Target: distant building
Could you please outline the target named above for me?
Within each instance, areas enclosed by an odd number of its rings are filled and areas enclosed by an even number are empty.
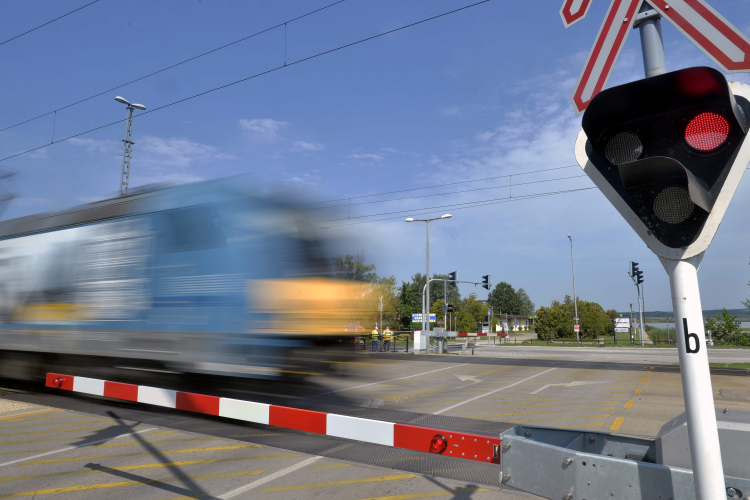
[[[527,331],[534,331],[534,321],[537,316],[519,315],[512,315],[508,314],[507,319],[508,327],[510,332],[516,331],[520,332]],[[498,321],[495,327],[497,332],[502,332],[504,323],[506,322],[506,314],[495,314],[495,316]]]

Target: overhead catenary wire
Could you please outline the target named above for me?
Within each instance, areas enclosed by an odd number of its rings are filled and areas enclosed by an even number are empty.
[[[593,186],[591,187],[581,188],[575,189],[541,193],[510,198],[478,202],[472,202],[476,204],[468,206],[459,206],[451,208],[453,211],[503,203],[521,201],[529,199],[537,198],[583,191],[597,189],[597,187]],[[390,217],[366,221],[361,221],[330,226],[323,226],[318,229],[333,229],[348,226],[400,219],[403,216]],[[407,213],[417,215],[424,213],[428,213],[438,208],[444,207],[430,207],[428,208],[421,208],[413,210],[406,210],[399,212],[392,213]],[[384,214],[372,214],[371,217]],[[336,219],[336,221],[341,220],[349,220],[347,219]],[[320,223],[332,222],[333,221],[324,221]]]
[[[39,29],[50,24],[55,22],[96,3],[100,0],[94,0],[89,3],[77,8],[62,15],[26,31],[1,42],[0,41],[0,46],[1,46],[26,35]]]
[[[481,0],[481,1],[427,18],[390,30],[352,42],[285,64],[255,74],[193,95],[143,112],[133,116],[134,119],[171,107],[238,84],[288,68],[356,45],[391,34],[437,19],[453,14],[487,3],[493,0]],[[0,159],[1,162],[14,158],[75,138],[124,122],[127,118],[107,123],[79,133],[74,134],[49,144],[46,144],[10,155]]]
[[[324,10],[346,1],[347,0],[340,0],[270,27],[223,45],[155,71],[137,78],[84,98],[53,110],[0,129],[1,132],[11,129],[57,112],[77,105],[129,85],[151,77],[216,52],[283,26],[285,27],[285,62],[286,60],[286,25],[290,23]]]
[[[523,183],[509,184],[456,191],[445,192],[391,199],[381,200],[377,200],[365,202],[308,208],[308,210],[317,210],[353,206],[400,201],[429,197],[442,196],[472,192],[526,185],[565,180],[589,177],[585,175],[579,175],[534,181],[527,182]],[[464,181],[467,182],[477,182],[475,181]],[[415,188],[418,189],[427,189],[425,188]]]
[[[355,199],[387,195],[420,190],[430,189],[449,186],[497,179],[515,176],[527,175],[570,168],[578,167],[578,165],[568,165],[566,166],[556,167],[532,171],[515,173],[463,181],[457,181],[448,183],[429,186],[411,188],[399,190],[363,195],[313,202],[297,205],[299,207],[304,207],[310,205]]]

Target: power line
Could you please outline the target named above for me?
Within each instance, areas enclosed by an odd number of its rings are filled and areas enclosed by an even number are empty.
[[[578,178],[583,178],[588,176],[584,175],[579,175],[534,181],[512,184],[504,184],[496,186],[478,188],[456,191],[422,195],[384,200],[378,200],[366,202],[319,207],[312,207],[307,210],[314,210],[353,206],[400,201],[419,198],[441,196],[457,194],[509,187],[521,186],[533,184]],[[467,182],[477,182],[475,181],[464,181]],[[427,189],[425,188],[415,188],[418,189]]]
[[[69,12],[49,21],[27,31],[1,42],[0,41],[0,46],[23,36],[37,30],[54,22],[70,15],[85,8],[98,2],[100,0],[95,0],[74,10]]]
[[[296,17],[263,30],[257,32],[221,46],[171,65],[135,79],[79,100],[69,104],[26,120],[22,121],[1,129],[0,132],[2,132],[60,111],[82,103],[126,86],[148,78],[213,53],[280,27],[284,26],[288,23],[301,19],[341,3],[347,0],[338,0],[338,1]]]
[[[480,202],[476,202],[472,205],[452,208],[452,210],[459,210],[503,203],[519,201],[536,198],[582,191],[596,189],[596,187],[589,187],[576,189],[542,193],[514,198],[509,198]],[[400,219],[402,216],[397,216],[367,221],[361,221],[344,224],[339,224],[332,226],[328,226],[320,227],[320,229],[329,229],[354,225],[391,220]],[[418,209],[411,211],[404,211],[400,213],[410,213],[416,215],[423,213],[427,213],[439,207],[430,207],[432,208]],[[382,215],[380,214],[375,214],[371,216]],[[339,220],[348,220],[346,219],[336,219]]]
[[[578,165],[567,165],[569,166],[564,166],[538,170],[534,171],[516,173],[471,180],[454,182],[429,186],[392,191],[372,194],[355,196],[344,198],[334,199],[297,205],[299,207],[310,205],[355,199],[393,194],[418,190],[431,189],[435,188],[483,181],[526,175],[570,168],[578,167]]]
[[[488,200],[465,202],[414,209],[407,209],[360,216],[347,218],[333,219],[321,221],[322,223],[329,222],[334,222],[346,220],[366,218],[383,215],[411,213],[419,211],[425,211],[441,209],[454,209],[454,207],[459,207],[467,205],[480,204],[489,204],[503,200],[522,199],[537,196],[535,195],[526,195],[514,198],[508,197],[496,199]],[[565,191],[558,191],[553,193],[569,192],[567,190]]]
[[[305,62],[378,38],[406,29],[440,18],[486,3],[492,0],[481,0],[481,1],[456,9],[446,12],[375,35],[368,37],[294,61],[217,87],[205,91],[141,113],[132,118],[138,118],[193,99],[272,73]],[[11,155],[0,159],[1,162],[39,150],[98,130],[124,122],[127,119],[120,119],[64,138],[57,141]]]

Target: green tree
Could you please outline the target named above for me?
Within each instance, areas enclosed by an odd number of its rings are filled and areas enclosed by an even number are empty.
[[[376,270],[375,264],[366,264],[366,259],[363,251],[354,255],[348,254],[344,255],[340,255],[334,258],[334,274],[336,278],[341,279],[374,283],[379,280]]]
[[[712,339],[716,342],[731,345],[750,345],[750,337],[742,332],[740,328],[740,322],[736,320],[737,316],[730,315],[726,308],[717,314],[715,318],[707,318],[705,322],[705,329],[711,331]]]
[[[541,339],[562,338],[570,338],[574,336],[574,319],[575,304],[570,296],[566,295],[562,303],[554,300],[550,307],[541,307],[536,311],[537,319],[535,323],[536,327],[537,337]],[[577,304],[581,338],[597,338],[601,336],[613,334],[613,323],[612,318],[617,314],[615,310],[605,311],[601,305],[595,302],[583,301],[579,299]]]
[[[486,316],[486,305],[477,299],[475,293],[471,293],[468,297],[459,301],[456,305],[456,323],[458,332],[476,332],[478,328],[479,323],[483,322]]]
[[[421,290],[416,282],[412,281],[410,282],[403,282],[399,291],[398,297],[400,314],[399,319],[399,329],[406,330],[411,329],[412,325],[411,317],[413,313],[421,313]]]
[[[495,287],[488,295],[488,302],[492,307],[496,314],[527,315],[533,315],[536,308],[525,290],[521,288],[516,290],[509,284],[505,282],[500,282]]]

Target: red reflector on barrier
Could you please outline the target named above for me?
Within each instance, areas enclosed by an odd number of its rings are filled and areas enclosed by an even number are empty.
[[[45,386],[52,388],[73,391],[73,377],[63,375],[54,373],[47,373],[46,376]]]
[[[444,452],[447,447],[447,442],[444,436],[437,434],[432,439],[430,444],[429,453],[435,453],[440,454]]]

